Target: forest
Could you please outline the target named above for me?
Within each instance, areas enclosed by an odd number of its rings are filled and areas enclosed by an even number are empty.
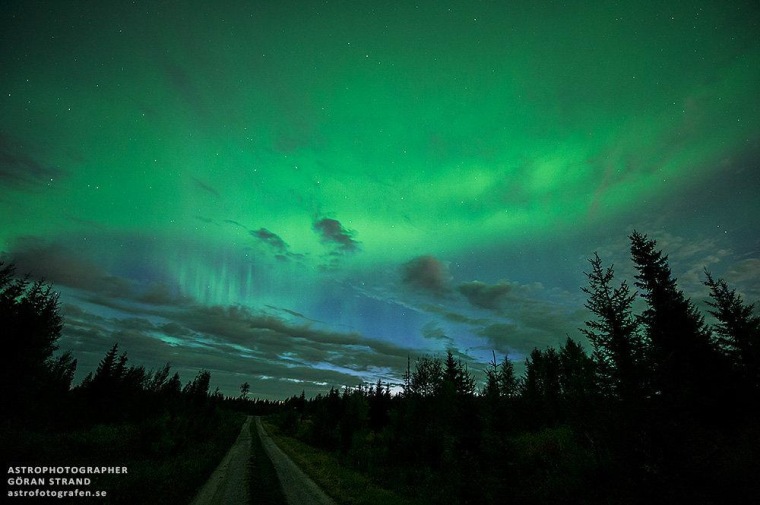
[[[666,256],[648,236],[635,232],[628,238],[636,279],[619,281],[597,254],[590,259],[584,288],[588,318],[577,340],[568,337],[559,348],[534,349],[525,361],[524,373],[518,376],[510,356],[493,357],[481,381],[450,351],[444,356],[410,357],[400,393],[381,381],[352,387],[335,387],[311,399],[302,394],[277,403],[250,398],[248,382],[241,385],[241,395],[233,399],[210,391],[211,375],[203,369],[185,385],[169,364],[155,371],[133,364],[115,343],[94,371],[78,385],[72,385],[77,360],[56,348],[63,324],[55,291],[43,282],[17,276],[13,265],[0,265],[0,325],[3,329],[1,423],[0,450],[7,466],[20,463],[129,465],[130,476],[101,480],[96,484],[112,491],[108,503],[188,502],[235,438],[244,414],[268,415],[283,433],[338,456],[342,464],[369,476],[376,483],[422,504],[519,504],[755,503],[760,495],[760,425],[757,410],[760,393],[760,316],[727,282],[704,270],[704,282],[711,295],[706,315],[678,288]]]
[[[648,236],[635,232],[630,237],[630,251],[636,274],[633,284],[615,279],[613,267],[605,267],[597,254],[589,261],[585,291],[589,317],[581,331],[590,349],[570,337],[558,348],[534,349],[526,360],[524,373],[518,377],[508,356],[492,361],[485,371],[485,383],[479,386],[468,368],[449,351],[445,357],[421,356],[408,366],[401,393],[393,395],[383,382],[340,390],[335,388],[312,399],[292,397],[278,419],[282,431],[339,456],[345,465],[361,470],[380,483],[422,503],[495,504],[587,503],[592,504],[687,503],[691,504],[756,503],[760,495],[760,427],[758,409],[760,394],[760,316],[727,283],[704,270],[705,282],[710,291],[709,322],[677,286],[666,256]],[[643,310],[636,314],[637,301],[643,301]]]

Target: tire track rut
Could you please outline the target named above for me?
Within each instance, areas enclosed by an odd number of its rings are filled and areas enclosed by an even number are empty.
[[[259,417],[256,417],[255,422],[257,431],[265,451],[271,460],[279,478],[283,492],[289,505],[337,505],[334,501],[328,496],[275,444],[264,428]]]

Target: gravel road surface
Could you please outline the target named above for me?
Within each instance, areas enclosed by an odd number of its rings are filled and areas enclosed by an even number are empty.
[[[330,498],[299,468],[294,464],[290,458],[281,451],[266,432],[261,423],[260,418],[255,419],[257,431],[261,439],[264,449],[271,459],[280,480],[285,497],[289,505],[336,505],[334,501]]]
[[[249,499],[249,461],[251,454],[251,441],[250,428],[251,416],[248,416],[237,439],[212,475],[191,503],[191,505],[247,505],[251,503]]]

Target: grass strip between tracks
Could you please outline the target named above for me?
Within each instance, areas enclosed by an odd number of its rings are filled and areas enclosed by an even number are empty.
[[[249,489],[252,502],[261,505],[286,505],[287,503],[283,494],[278,476],[272,463],[265,451],[257,431],[255,421],[250,423],[251,441],[251,451]]]

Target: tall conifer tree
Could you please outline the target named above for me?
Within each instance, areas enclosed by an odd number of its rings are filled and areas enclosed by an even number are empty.
[[[592,357],[594,361],[599,391],[606,396],[627,402],[639,400],[643,394],[646,374],[644,356],[644,347],[638,322],[632,313],[632,306],[637,294],[631,291],[625,280],[617,287],[612,285],[614,278],[614,272],[612,267],[603,268],[601,259],[596,253],[590,261],[591,271],[587,273],[588,286],[581,289],[589,296],[585,306],[596,317],[585,322],[586,328],[580,330],[589,338],[593,348]]]
[[[632,259],[638,272],[636,286],[641,289],[648,306],[640,317],[648,336],[650,357],[652,361],[655,393],[661,396],[665,404],[691,410],[706,402],[710,403],[719,395],[721,372],[720,357],[702,317],[692,303],[677,286],[668,263],[668,257],[656,248],[656,242],[637,232],[630,235]]]
[[[713,300],[707,302],[712,308],[709,313],[717,319],[717,324],[713,326],[713,330],[716,335],[716,342],[721,349],[729,358],[732,364],[739,372],[743,379],[756,389],[760,389],[760,317],[754,315],[754,304],[746,304],[741,296],[722,279],[714,279],[710,273],[705,269],[706,279],[705,283],[710,289],[710,295]]]

